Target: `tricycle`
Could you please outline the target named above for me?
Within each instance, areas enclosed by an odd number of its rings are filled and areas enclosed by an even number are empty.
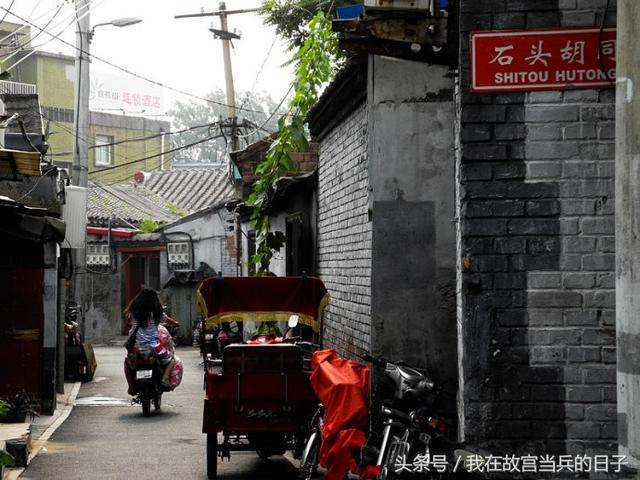
[[[203,280],[198,289],[198,306],[208,331],[226,332],[223,341],[219,341],[221,358],[215,358],[210,354],[205,354],[205,393],[203,423],[203,431],[207,436],[207,474],[209,479],[217,479],[217,459],[230,458],[230,451],[255,451],[262,459],[292,451],[295,459],[301,457],[310,423],[318,405],[318,401],[309,381],[310,351],[319,346],[322,316],[329,297],[326,288],[319,279],[310,277],[237,277],[213,278]]]

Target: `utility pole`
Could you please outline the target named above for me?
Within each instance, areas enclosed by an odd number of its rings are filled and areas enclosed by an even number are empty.
[[[87,142],[89,131],[89,105],[90,85],[89,58],[90,40],[89,36],[90,28],[90,22],[89,13],[91,0],[75,0],[77,21],[76,28],[75,87],[73,166],[72,181],[74,185],[86,187],[88,182],[88,147]]]
[[[74,99],[73,161],[72,182],[74,186],[86,189],[88,184],[88,153],[89,119],[90,69],[89,59],[90,41],[90,19],[89,14],[91,0],[75,0],[76,14],[76,41]],[[71,287],[72,291],[67,293],[66,298],[80,305],[83,316],[85,311],[86,273],[86,232],[85,217],[82,221],[83,240],[80,245],[73,249],[72,255],[73,261],[73,267]],[[84,322],[81,322],[82,334],[84,335]],[[58,375],[63,382],[63,376]]]
[[[237,117],[235,101],[235,94],[231,61],[230,49],[232,40],[242,38],[237,33],[228,31],[227,15],[255,12],[261,10],[256,8],[252,9],[227,10],[225,2],[219,2],[219,11],[206,13],[181,15],[175,16],[176,19],[181,18],[188,18],[208,16],[220,16],[220,30],[212,28],[208,29],[214,34],[214,38],[222,40],[225,77],[226,94],[228,109],[228,113],[232,126],[232,135],[231,150],[234,151],[238,149],[239,145],[237,133]]]
[[[637,27],[640,23],[640,3],[636,0],[619,0],[617,6],[617,41],[616,150],[615,175],[616,259],[617,398],[619,454],[626,456],[630,466],[640,469],[640,315],[640,256],[640,236],[638,232],[638,217],[640,213],[640,185],[638,181],[640,174],[640,59],[632,46],[636,43]]]

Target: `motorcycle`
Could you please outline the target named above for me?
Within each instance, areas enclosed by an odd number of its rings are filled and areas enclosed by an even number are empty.
[[[129,380],[132,389],[129,393],[134,396],[132,403],[138,403],[142,406],[143,416],[150,416],[152,402],[155,410],[160,410],[162,401],[162,394],[173,389],[180,383],[182,376],[182,364],[180,360],[175,354],[173,338],[161,323],[158,328],[160,336],[160,344],[154,347],[135,343],[135,337],[133,333],[125,345],[128,352],[125,373],[131,376]],[[164,367],[159,359],[164,355],[159,355],[159,351],[173,353],[173,367]],[[172,368],[168,380],[171,386],[162,383],[165,368]]]
[[[160,410],[162,399],[162,394],[166,391],[161,382],[164,370],[158,359],[154,348],[147,346],[137,346],[130,358],[130,363],[134,379],[134,383],[136,394],[133,401],[142,405],[143,417],[149,417],[151,412],[151,403],[153,403],[155,411]]]
[[[80,331],[78,320],[80,313],[80,306],[76,304],[67,304],[65,310],[64,328],[65,336],[65,358],[64,371],[66,379],[73,380],[90,381],[93,377],[97,366],[91,343],[84,343]]]
[[[389,362],[383,359],[366,355],[361,357],[384,371],[385,378],[393,391],[391,398],[385,398],[379,408],[378,420],[370,436],[370,442],[362,449],[360,463],[370,465],[375,457],[376,480],[404,479],[411,478],[433,479],[456,478],[477,478],[465,470],[467,459],[473,456],[482,459],[480,453],[448,439],[449,423],[439,412],[438,403],[442,396],[442,391],[424,373],[405,364]]]

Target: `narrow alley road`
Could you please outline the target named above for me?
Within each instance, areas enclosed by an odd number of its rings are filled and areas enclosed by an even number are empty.
[[[175,391],[163,396],[162,410],[144,419],[140,405],[131,406],[122,367],[124,349],[120,347],[97,347],[96,354],[99,366],[93,381],[82,386],[72,413],[54,434],[20,478],[25,480],[124,479],[205,479],[205,435],[201,433],[203,394],[202,385],[203,377],[199,354],[195,348],[181,347],[177,352],[184,362],[185,371],[182,385]],[[219,463],[219,479],[224,480],[284,480],[297,478],[296,468],[283,457],[275,457],[270,461],[262,461],[255,452],[232,452],[231,462]]]

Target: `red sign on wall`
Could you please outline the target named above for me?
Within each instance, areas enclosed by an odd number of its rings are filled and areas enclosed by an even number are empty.
[[[591,27],[587,28],[513,31],[485,31],[473,32],[470,38],[471,72],[472,77],[471,90],[477,92],[520,91],[615,87],[616,70],[616,28],[607,28]]]

